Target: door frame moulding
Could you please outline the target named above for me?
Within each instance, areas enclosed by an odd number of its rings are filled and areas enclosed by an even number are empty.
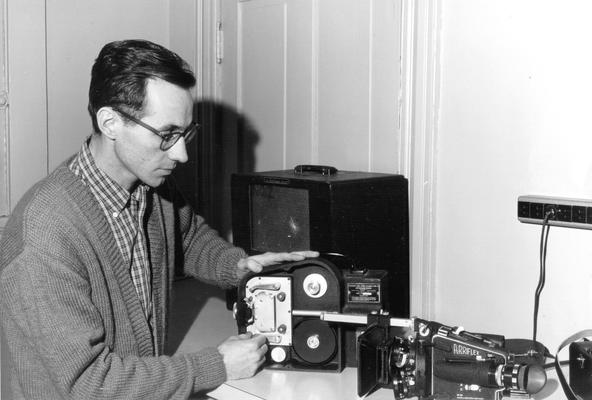
[[[436,219],[434,215],[436,195],[436,145],[438,122],[440,78],[440,0],[430,0],[418,2],[403,1],[402,14],[402,68],[401,111],[402,173],[410,179],[410,251],[411,273],[411,315],[433,320],[435,307],[436,251]]]
[[[0,236],[1,236],[8,216],[10,212],[10,172],[9,168],[10,164],[9,151],[9,139],[8,108],[9,104],[8,91],[8,61],[7,38],[7,0],[0,0],[0,97]]]

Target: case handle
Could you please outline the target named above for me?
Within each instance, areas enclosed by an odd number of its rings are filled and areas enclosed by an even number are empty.
[[[301,175],[308,172],[315,173],[323,175],[333,175],[338,172],[337,168],[332,166],[318,165],[298,165],[294,167],[294,174],[299,174]]]

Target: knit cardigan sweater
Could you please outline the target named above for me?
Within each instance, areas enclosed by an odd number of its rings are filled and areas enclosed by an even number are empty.
[[[154,356],[163,353],[166,342],[167,318],[175,266],[182,265],[186,273],[222,287],[230,287],[238,282],[237,262],[246,253],[223,240],[196,215],[169,182],[152,191],[146,213],[148,217],[146,232],[151,260],[154,309],[153,322],[156,340],[153,344],[150,328],[144,316],[129,273],[106,218],[89,188],[67,168],[67,161],[28,192],[14,209],[0,242],[0,315],[5,341],[1,357],[10,359],[9,378],[14,398],[39,399],[144,399],[186,398],[195,392],[213,389],[227,379],[221,354],[214,348],[206,348],[196,353]]]

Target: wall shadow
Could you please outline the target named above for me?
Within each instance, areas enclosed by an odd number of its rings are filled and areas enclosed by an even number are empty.
[[[197,136],[188,146],[189,161],[182,165],[178,166],[175,172],[175,178],[182,192],[198,213],[205,218],[209,225],[218,231],[222,237],[228,238],[232,230],[230,187],[231,175],[235,173],[250,172],[254,171],[255,163],[254,149],[259,141],[259,135],[247,118],[232,107],[222,103],[206,100],[197,102],[194,106],[194,114],[202,127]]]
[[[224,290],[191,278],[183,278],[176,280],[173,284],[173,295],[169,317],[168,338],[165,353],[171,355],[175,353],[187,335],[197,317],[209,299],[218,297],[221,301],[225,301]],[[226,338],[220,338],[221,341]]]
[[[217,230],[220,236],[228,240],[231,238],[232,225],[231,214],[231,174],[236,173],[253,172],[255,164],[254,150],[259,140],[259,135],[247,118],[232,107],[221,103],[206,100],[194,103],[194,119],[200,123],[201,127],[196,137],[187,147],[189,159],[187,163],[178,166],[173,174],[179,189],[198,214],[204,217],[209,226]],[[177,278],[174,288],[169,327],[167,353],[171,354],[176,351],[201,310],[209,298],[216,297],[225,300],[225,294],[223,290],[184,276],[179,265],[176,272]]]

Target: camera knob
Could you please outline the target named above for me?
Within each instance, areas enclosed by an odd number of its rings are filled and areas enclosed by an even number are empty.
[[[429,326],[423,323],[420,323],[419,326],[419,334],[423,337],[429,336],[430,332]]]
[[[311,349],[315,349],[319,347],[320,343],[319,336],[318,334],[316,334],[309,336],[307,339],[307,346]]]
[[[270,351],[270,356],[273,361],[277,363],[280,363],[286,360],[287,356],[286,350],[282,347],[275,347]]]
[[[314,281],[311,282],[310,281],[307,287],[308,292],[313,295],[318,295],[318,294],[320,291],[320,285],[318,282]]]
[[[302,283],[302,287],[305,293],[308,297],[315,298],[319,298],[325,295],[328,288],[328,284],[326,279],[323,275],[316,273],[312,273],[305,277]]]

